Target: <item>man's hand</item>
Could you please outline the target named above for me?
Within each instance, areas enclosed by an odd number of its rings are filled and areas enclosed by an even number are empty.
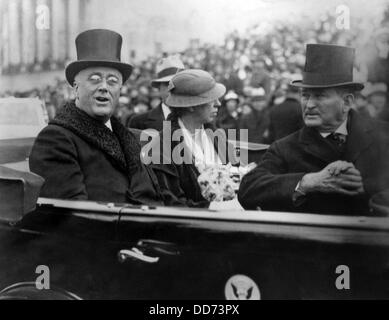
[[[335,193],[353,196],[364,193],[362,178],[360,172],[355,168],[353,164],[345,161],[336,161],[328,165],[322,170],[318,172],[306,174],[302,179],[300,183],[299,189],[306,194],[314,192],[331,193]]]

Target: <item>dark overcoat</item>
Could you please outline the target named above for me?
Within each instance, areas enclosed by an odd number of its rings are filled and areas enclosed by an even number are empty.
[[[111,118],[112,131],[100,122],[92,118],[78,108],[72,102],[63,107],[55,119],[50,122],[48,126],[41,131],[33,146],[29,160],[31,171],[43,177],[46,180],[39,196],[52,198],[120,202],[126,202],[136,204],[162,204],[156,177],[153,175],[152,171],[142,164],[140,160],[140,146],[135,136],[115,119]]]
[[[192,162],[188,163],[177,164],[172,161],[168,164],[164,163],[164,159],[168,158],[172,160],[172,156],[167,156],[163,149],[163,145],[161,142],[160,156],[159,155],[160,163],[150,165],[157,177],[161,192],[163,194],[165,205],[174,206],[205,207],[209,207],[209,202],[203,198],[197,179],[200,174],[196,166]],[[218,146],[222,146],[223,151],[218,154],[223,164],[231,162],[235,164],[238,161],[236,156],[234,147],[222,136],[216,136],[214,142],[215,150],[218,151]],[[171,155],[173,151],[183,140],[173,142],[172,135],[176,129],[180,129],[177,118],[171,118],[171,135],[166,135],[162,130],[159,135],[162,142],[165,139],[170,139],[171,143],[171,147],[168,151]],[[215,130],[214,126],[210,124],[206,124],[203,128],[208,129]]]
[[[268,130],[270,122],[269,117],[269,113],[267,109],[262,111],[258,111],[253,109],[249,114],[244,114],[240,119],[239,129],[248,129],[248,141],[254,143],[267,143],[266,131]]]
[[[269,114],[270,119],[269,132],[269,141],[272,142],[280,139],[287,136],[292,133],[302,128],[304,125],[301,107],[300,102],[293,98],[287,97],[285,101],[278,105],[271,107]]]
[[[350,111],[348,126],[348,135],[345,152],[341,153],[315,129],[306,127],[272,144],[257,167],[243,178],[237,198],[245,209],[255,209],[259,207],[264,210],[307,212],[333,214],[365,215],[369,213],[368,204],[369,198],[378,192],[389,188],[389,126],[385,123],[363,118],[357,115],[356,112]],[[298,183],[306,173],[317,172],[336,160],[343,160],[352,162],[361,174],[366,195],[360,196],[346,196],[342,195],[317,193],[308,195],[305,201],[298,206],[291,199]]]
[[[142,130],[149,129],[154,129],[160,132],[163,128],[163,121],[165,120],[162,108],[162,107],[161,103],[159,106],[143,114],[133,116],[130,120],[128,127]]]

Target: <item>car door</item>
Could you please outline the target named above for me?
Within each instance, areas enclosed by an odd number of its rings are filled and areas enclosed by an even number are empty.
[[[317,299],[388,298],[389,218],[376,217],[368,218],[268,212],[218,212],[171,208],[149,208],[143,210],[123,209],[120,214],[119,230],[118,235],[121,243],[126,243],[121,270],[130,279],[135,291],[129,292],[131,298],[181,299]]]
[[[39,270],[43,267],[48,269],[49,280],[50,285],[70,291],[84,299],[89,299],[119,297],[118,291],[115,287],[114,268],[117,261],[116,252],[118,247],[116,241],[116,232],[118,217],[117,210],[102,204],[72,201],[65,201],[40,198],[35,210],[24,216],[22,220],[18,222],[2,221],[0,225],[0,288],[4,288],[15,283],[24,282],[35,282],[41,274]]]
[[[39,275],[36,271],[38,266],[47,266],[50,271],[50,283],[54,286],[70,291],[85,299],[305,299],[315,299],[388,298],[389,222],[387,217],[349,217],[269,212],[217,211],[182,208],[158,208],[120,204],[57,200],[39,198],[36,210],[26,215],[21,222],[15,224],[3,221],[0,225],[0,288],[22,281],[35,281]]]

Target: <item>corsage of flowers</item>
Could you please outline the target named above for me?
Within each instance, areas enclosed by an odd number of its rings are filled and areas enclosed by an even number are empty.
[[[231,174],[231,165],[218,165],[214,166],[211,166],[204,168],[198,178],[198,182],[200,186],[202,195],[206,200],[211,202],[214,201],[218,202],[225,201],[233,200],[236,196],[236,191],[239,187],[239,182],[234,179]]]

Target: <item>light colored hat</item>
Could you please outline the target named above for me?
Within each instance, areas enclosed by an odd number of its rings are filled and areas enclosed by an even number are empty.
[[[167,57],[162,59],[157,62],[156,68],[157,78],[152,80],[151,83],[152,86],[155,87],[160,83],[163,82],[168,82],[172,79],[174,75],[181,71],[185,69],[183,62],[182,62],[178,56],[169,56]]]
[[[169,95],[164,103],[170,107],[191,107],[200,105],[211,102],[223,96],[226,92],[226,88],[222,83],[217,83],[213,77],[208,72],[197,69],[189,69],[180,72],[173,77],[169,84]]]
[[[232,100],[239,100],[239,96],[232,90],[229,90],[225,96],[224,95],[224,99],[225,101]]]

